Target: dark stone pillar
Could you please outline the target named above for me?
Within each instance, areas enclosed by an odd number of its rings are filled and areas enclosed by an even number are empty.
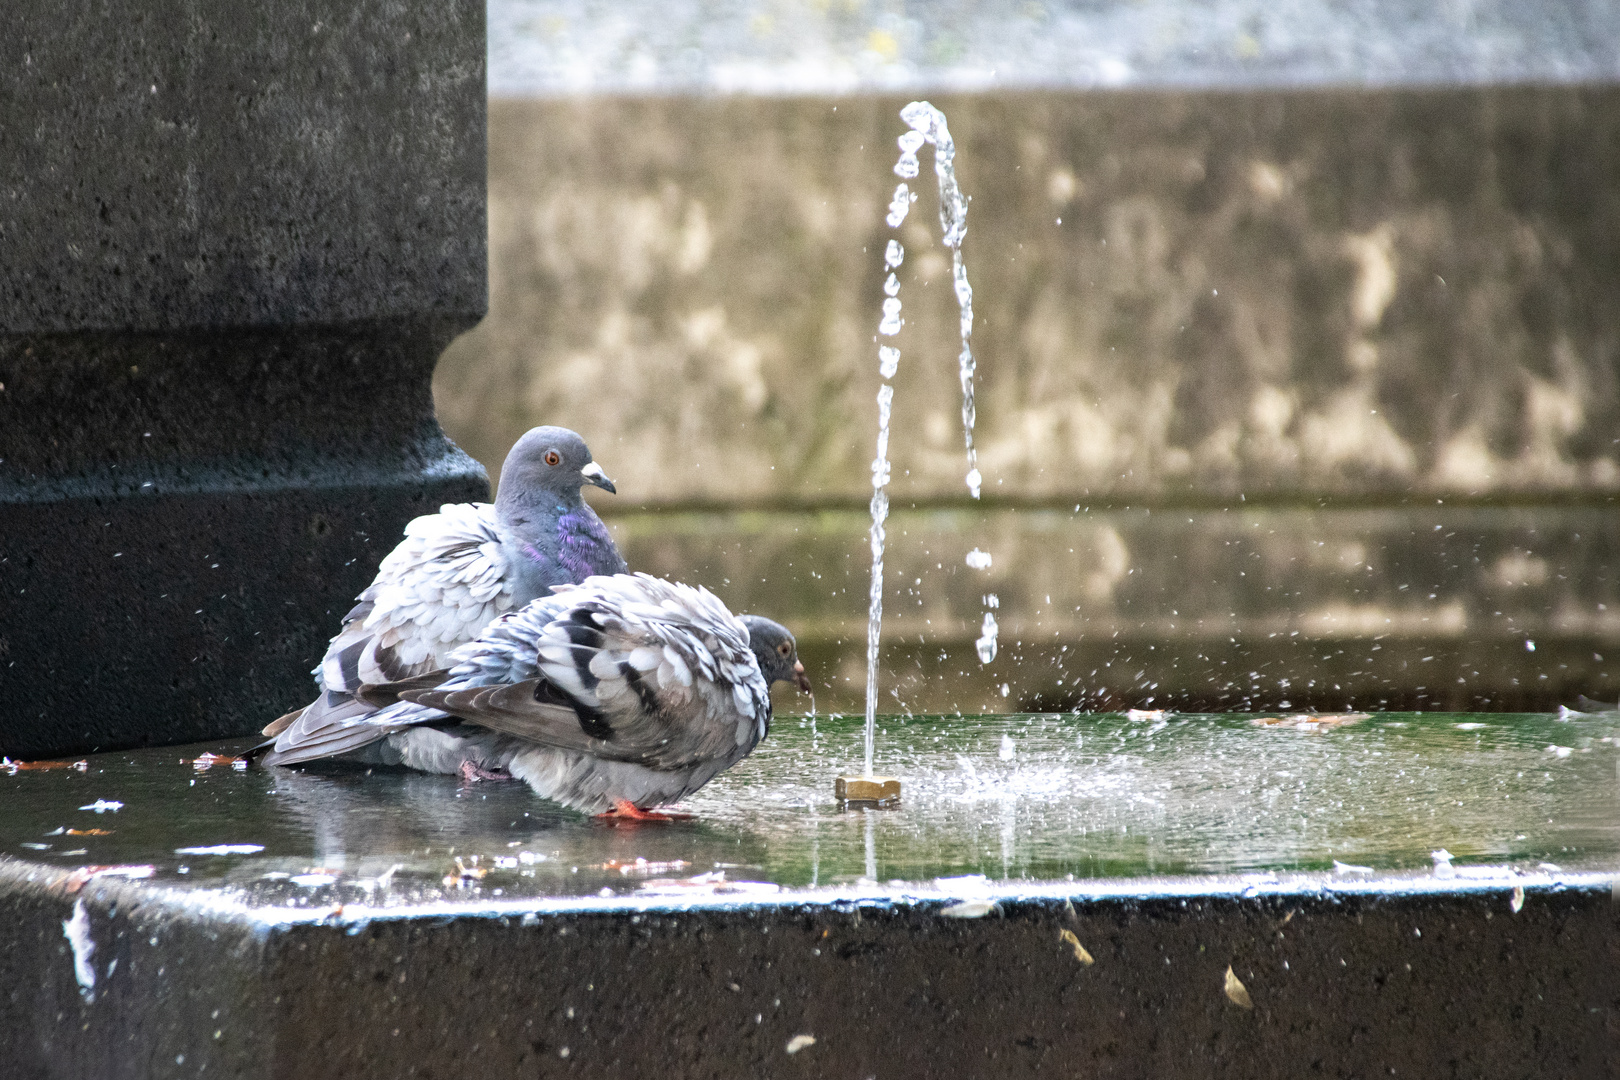
[[[244,734],[311,696],[308,668],[407,520],[444,502],[488,497],[484,471],[445,439],[434,417],[428,381],[440,350],[486,308],[484,7],[476,0],[424,5],[318,0],[21,3],[9,8],[0,47],[0,754],[23,757]]]

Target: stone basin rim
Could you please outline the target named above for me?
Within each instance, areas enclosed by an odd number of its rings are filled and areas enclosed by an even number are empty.
[[[154,907],[180,917],[209,917],[262,932],[308,926],[358,930],[373,922],[452,918],[504,919],[537,916],[674,914],[711,912],[754,913],[792,909],[916,908],[938,910],[976,901],[998,905],[1049,904],[1065,901],[1093,904],[1189,900],[1208,902],[1433,898],[1476,898],[1523,888],[1527,903],[1536,896],[1574,892],[1609,893],[1620,903],[1620,870],[1520,873],[1508,867],[1490,875],[1442,878],[1429,873],[1391,873],[1352,878],[1320,872],[1043,881],[986,881],[967,886],[948,880],[943,888],[926,881],[901,886],[844,884],[763,891],[770,883],[731,882],[739,892],[681,896],[667,893],[429,901],[388,905],[331,902],[299,906],[246,903],[219,887],[156,883],[112,877],[81,879],[78,887],[69,887],[77,872],[0,856],[0,891],[7,888],[68,901],[91,895],[99,905],[142,909],[151,914]]]

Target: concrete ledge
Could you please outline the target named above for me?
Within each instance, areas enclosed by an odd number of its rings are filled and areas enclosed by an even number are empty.
[[[1615,946],[1620,916],[1602,874],[1529,885],[1521,912],[1511,911],[1508,882],[1391,879],[1336,887],[1316,875],[1258,884],[1235,879],[1090,883],[955,894],[932,889],[824,889],[745,899],[439,904],[401,913],[340,904],[305,911],[252,909],[217,895],[97,878],[69,892],[79,878],[8,859],[0,864],[0,908],[7,928],[0,950],[0,1044],[18,1077],[75,1076],[405,1077],[458,1075],[471,1066],[491,1075],[672,1076],[776,1075],[1233,1077],[1394,1075],[1600,1076],[1615,1070],[1620,984]],[[91,1001],[80,993],[62,923],[83,900],[99,978]],[[1228,965],[1245,987],[1253,1008],[1237,1006],[1224,990]],[[786,1048],[799,1034],[816,1041],[790,1056]],[[1096,960],[1083,965],[1065,930]],[[948,918],[963,906],[983,917]]]

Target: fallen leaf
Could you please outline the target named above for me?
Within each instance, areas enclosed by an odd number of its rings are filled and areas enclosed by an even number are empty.
[[[111,835],[114,830],[109,830],[94,828],[81,830],[69,828],[64,830],[64,835],[81,836],[104,836]]]
[[[981,918],[998,908],[994,901],[985,899],[963,901],[946,907],[940,910],[939,914],[944,917],[962,919]]]
[[[1510,899],[1510,908],[1512,912],[1516,914],[1523,908],[1525,901],[1525,892],[1522,885],[1515,885],[1512,891]]]
[[[797,1034],[786,1045],[786,1053],[792,1055],[815,1044],[817,1040],[814,1036],[807,1034]]]
[[[1236,1005],[1245,1009],[1253,1009],[1253,1002],[1245,986],[1235,974],[1231,966],[1226,969],[1224,980],[1224,991],[1227,998]]]
[[[0,769],[13,775],[19,771],[39,771],[59,769],[74,769],[82,772],[88,770],[88,762],[84,760],[74,762],[60,761],[38,761],[30,762],[13,760],[8,757],[0,757]]]
[[[1074,932],[1068,929],[1061,929],[1060,934],[1060,941],[1070,944],[1073,948],[1076,961],[1086,966],[1091,966],[1095,962],[1093,957],[1083,946]]]

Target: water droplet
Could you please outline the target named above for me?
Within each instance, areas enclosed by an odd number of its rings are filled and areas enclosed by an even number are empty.
[[[996,657],[998,628],[995,616],[989,612],[985,612],[983,619],[981,634],[975,644],[978,655],[982,664],[990,664]]]
[[[883,300],[883,317],[880,323],[879,332],[886,336],[892,336],[898,333],[903,325],[903,321],[900,316],[902,305],[899,299],[891,297]]]

